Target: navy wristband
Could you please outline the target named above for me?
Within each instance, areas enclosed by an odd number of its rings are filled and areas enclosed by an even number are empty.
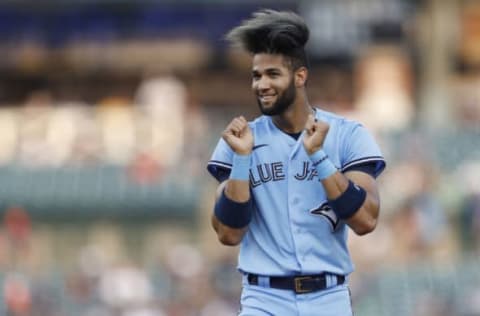
[[[349,179],[349,184],[345,192],[343,192],[340,196],[333,200],[328,200],[328,203],[335,213],[339,219],[347,219],[354,215],[360,208],[363,204],[366,198],[366,191],[362,188],[356,185],[351,181]]]
[[[247,201],[242,203],[236,202],[228,198],[223,190],[221,195],[215,204],[214,213],[217,219],[222,223],[227,226],[234,228],[242,228],[248,225],[251,220],[252,216],[252,204],[251,199]]]

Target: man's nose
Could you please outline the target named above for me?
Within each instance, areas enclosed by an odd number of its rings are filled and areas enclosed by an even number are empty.
[[[269,88],[270,87],[270,83],[268,79],[269,78],[263,77],[258,80],[257,85],[258,90],[265,90]]]

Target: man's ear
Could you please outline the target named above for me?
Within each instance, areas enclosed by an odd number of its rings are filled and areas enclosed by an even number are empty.
[[[301,87],[305,86],[308,76],[308,71],[306,67],[300,67],[294,72],[295,80],[295,86],[297,87]]]

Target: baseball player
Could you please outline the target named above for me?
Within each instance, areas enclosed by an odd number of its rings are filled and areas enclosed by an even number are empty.
[[[347,281],[353,267],[347,247],[348,227],[360,236],[369,233],[375,229],[379,212],[379,200],[376,179],[386,165],[376,142],[361,124],[311,106],[308,100],[305,88],[308,77],[308,64],[304,48],[309,36],[309,31],[303,19],[294,13],[262,10],[228,33],[227,39],[252,53],[252,89],[263,115],[251,122],[240,116],[233,119],[224,130],[208,164],[208,171],[220,182],[211,223],[221,243],[227,245],[240,245],[238,268],[243,275],[240,316],[281,315],[352,316],[352,309]]]

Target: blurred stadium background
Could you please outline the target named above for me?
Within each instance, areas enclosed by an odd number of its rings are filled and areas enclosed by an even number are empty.
[[[258,112],[249,88],[249,57],[227,48],[221,36],[229,29],[258,8],[290,9],[303,14],[312,30],[309,48],[312,64],[309,91],[313,104],[359,120],[372,130],[381,144],[389,166],[380,179],[382,202],[381,222],[374,233],[361,238],[351,235],[351,247],[357,270],[350,280],[356,316],[471,316],[480,314],[480,1],[430,0],[310,0],[252,1],[188,0],[164,1],[142,0],[1,0],[0,13],[0,316],[187,316],[236,315],[241,281],[235,271],[236,249],[220,246],[208,224],[216,182],[206,174],[205,165],[223,127],[237,113],[253,118]]]

